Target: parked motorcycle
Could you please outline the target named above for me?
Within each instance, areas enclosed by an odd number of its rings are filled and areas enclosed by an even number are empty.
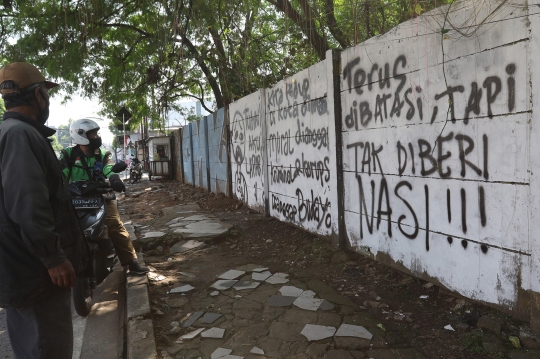
[[[134,183],[142,178],[142,163],[136,158],[135,158],[131,161],[130,168],[130,183]]]
[[[105,200],[115,199],[114,191],[106,181],[79,180],[69,184],[72,200],[74,206],[89,249],[89,260],[88,265],[83,275],[77,278],[73,291],[73,300],[76,311],[80,316],[87,317],[93,305],[92,295],[94,290],[112,271],[118,260],[112,243],[108,235],[108,230],[105,224],[106,212]],[[124,171],[127,166],[123,161],[112,166],[112,171],[116,173]]]

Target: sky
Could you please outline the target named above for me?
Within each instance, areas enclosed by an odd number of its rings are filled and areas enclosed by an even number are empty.
[[[52,126],[57,128],[61,125],[67,125],[70,118],[74,120],[85,118],[90,118],[96,121],[100,126],[100,134],[104,144],[109,145],[113,142],[114,135],[109,131],[108,126],[111,119],[107,118],[102,118],[97,114],[101,109],[99,101],[85,98],[77,95],[73,95],[71,100],[65,104],[62,104],[63,94],[59,93],[50,98],[50,114],[47,126]],[[172,112],[169,116],[170,119],[167,126],[176,127],[180,125],[184,125],[185,121],[181,120],[179,114]],[[181,101],[182,106],[192,107],[195,113],[195,101]],[[209,114],[203,107],[200,114],[205,116]],[[206,104],[212,106],[211,101]]]
[[[74,120],[82,118],[94,117],[99,117],[98,112],[100,111],[101,107],[98,101],[83,98],[77,95],[73,96],[73,99],[65,104],[66,105],[61,104],[63,98],[62,94],[57,94],[50,99],[50,114],[48,122],[48,126],[52,126],[57,127],[61,125],[67,125],[70,118]],[[100,126],[100,134],[104,144],[110,144],[112,141],[114,136],[108,129],[110,119],[104,118],[101,120],[93,118]]]

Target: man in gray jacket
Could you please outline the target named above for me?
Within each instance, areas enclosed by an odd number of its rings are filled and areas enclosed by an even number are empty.
[[[86,245],[71,203],[71,198],[58,161],[48,139],[55,131],[45,126],[49,111],[49,99],[48,90],[58,84],[46,81],[43,75],[33,66],[27,63],[12,63],[0,69],[0,91],[7,110],[0,126],[0,307],[6,308],[7,325],[12,348],[16,358],[35,359],[71,359],[73,347],[70,288],[74,286],[76,274],[81,272],[86,264]]]

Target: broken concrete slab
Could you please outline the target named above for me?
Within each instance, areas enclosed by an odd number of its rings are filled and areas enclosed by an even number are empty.
[[[222,234],[226,232],[228,230],[224,230],[222,231],[208,232],[204,232],[194,233],[187,235],[187,238],[200,238],[215,237]]]
[[[356,337],[364,339],[371,340],[373,336],[371,333],[362,326],[351,325],[347,324],[341,324],[336,333],[335,336],[346,337]]]
[[[188,234],[193,233],[193,231],[185,228],[178,228],[173,231],[173,233],[178,234]]]
[[[195,214],[197,215],[188,216],[183,219],[185,220],[198,221],[207,220],[210,218],[205,215],[199,214]]]
[[[233,280],[245,274],[245,272],[244,271],[234,270],[230,270],[218,276],[219,279]]]
[[[335,305],[330,302],[326,300],[323,300],[323,301],[319,307],[319,310],[326,311],[327,311],[331,310],[335,308]]]
[[[315,311],[319,308],[323,301],[323,299],[310,298],[302,297],[298,297],[294,302],[293,304],[298,307],[302,309],[308,310]]]
[[[169,225],[170,230],[171,229],[175,228],[174,229],[182,227],[184,227],[189,224],[194,223],[194,221],[186,221],[180,220],[179,222]]]
[[[172,246],[170,250],[170,254],[176,254],[181,253],[195,249],[206,245],[205,243],[193,240],[189,240],[189,241],[181,243],[178,243]]]
[[[213,338],[220,339],[224,337],[225,329],[219,328],[211,328],[201,333],[201,337],[208,338]]]
[[[301,295],[300,296],[300,297],[309,298],[314,298],[316,294],[316,293],[310,290],[305,290],[307,291],[303,291]]]
[[[259,281],[264,281],[269,278],[272,274],[268,271],[263,271],[265,272],[256,273],[252,273],[252,280]]]
[[[255,354],[263,355],[266,353],[263,350],[257,347],[253,347],[250,352],[250,353]]]
[[[239,280],[233,287],[234,289],[239,290],[255,289],[256,288],[260,285],[260,282],[248,281],[243,281]]]
[[[232,353],[232,349],[221,348],[217,348],[211,355],[211,359],[216,359],[221,358]]]
[[[307,324],[303,329],[300,334],[306,337],[308,341],[315,341],[324,339],[332,337],[336,331],[336,327]]]
[[[222,314],[217,313],[213,313],[207,312],[209,313],[205,313],[203,317],[201,322],[204,324],[211,324],[222,316]]]
[[[198,334],[205,330],[207,328],[200,328],[196,330],[186,334],[180,337],[179,339],[185,340],[187,339],[191,339],[195,338]]]
[[[169,291],[170,294],[177,293],[185,293],[190,291],[196,288],[190,285],[182,285],[184,286],[176,287],[174,288]]]
[[[253,268],[252,272],[259,272],[257,273],[263,272],[268,270],[268,268],[266,267],[259,267],[254,269]]]
[[[189,316],[189,318],[181,325],[184,327],[189,327],[198,319],[204,314],[204,311],[197,311]]]
[[[267,283],[272,284],[284,284],[290,281],[287,279],[288,275],[289,274],[283,273],[276,273],[274,274],[265,280]]]
[[[292,305],[292,304],[297,298],[298,297],[288,296],[278,295],[274,295],[268,299],[269,306],[274,307],[284,307]]]
[[[151,238],[160,238],[166,235],[166,233],[165,232],[161,232],[158,231],[154,232],[146,232],[143,237],[144,239]]]
[[[305,290],[292,286],[284,286],[279,289],[279,292],[284,296],[299,297],[304,291]]]
[[[219,290],[226,290],[230,288],[235,284],[236,284],[237,280],[218,280],[210,287]]]
[[[193,223],[186,225],[186,228],[191,229],[197,231],[218,230],[222,230],[226,229],[222,224],[217,222],[213,220],[204,220],[206,221],[201,221]]]
[[[218,291],[214,291],[210,293],[210,296],[214,296],[212,297],[217,296],[219,295],[219,292]]]
[[[178,217],[164,224],[167,225],[171,225],[177,223],[179,223],[177,222],[185,217]]]

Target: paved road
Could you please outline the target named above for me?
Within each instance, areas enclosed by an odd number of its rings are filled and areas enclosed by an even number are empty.
[[[74,334],[74,348],[73,359],[118,359],[124,357],[124,330],[125,276],[119,265],[94,292],[94,305],[90,314],[86,319],[77,315],[72,307]],[[10,346],[5,319],[5,311],[0,308],[0,359],[14,359]]]

